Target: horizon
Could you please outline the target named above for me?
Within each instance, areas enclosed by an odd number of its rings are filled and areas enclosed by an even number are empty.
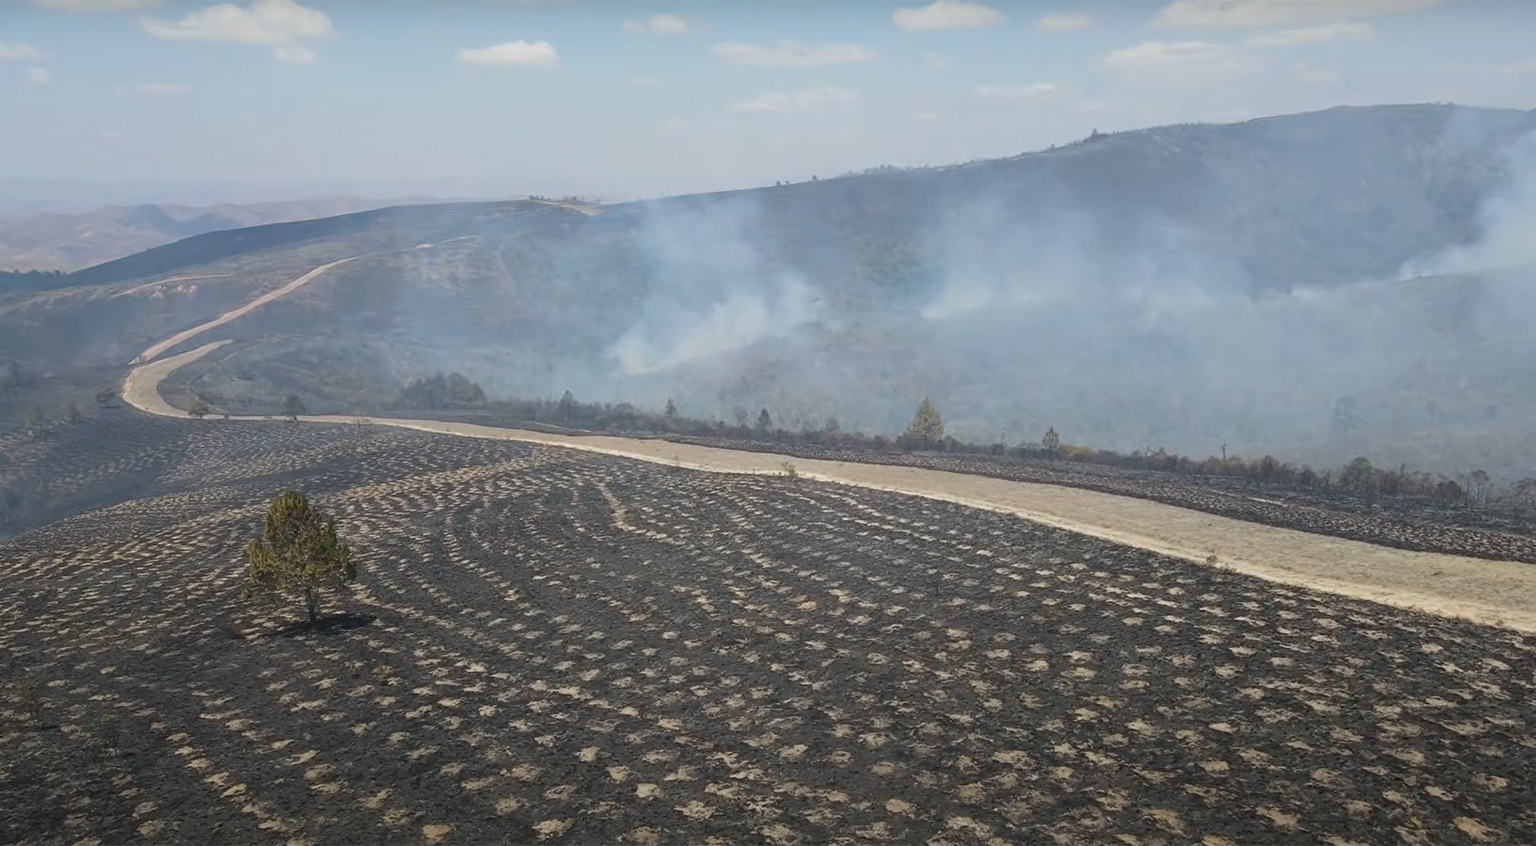
[[[60,183],[135,196],[159,190],[180,205],[222,189],[237,203],[316,196],[442,196],[445,200],[575,194],[613,202],[827,178],[876,166],[925,167],[1020,155],[1089,136],[1182,123],[1226,123],[1347,106],[1453,102],[1472,107],[1529,109],[1536,58],[1520,34],[1536,21],[1536,6],[1468,0],[1375,0],[1371,2],[967,2],[702,3],[698,2],[337,3],[276,0],[218,4],[140,0],[37,0],[0,6],[0,108],[31,132],[0,139],[0,168],[7,182]]]
[[[489,203],[555,196],[573,196],[602,205],[618,205],[667,197],[729,193],[771,187],[777,182],[731,185],[690,192],[632,197],[607,197],[576,193],[474,193],[433,192],[423,190],[420,183],[345,184],[307,188],[262,181],[216,180],[159,183],[151,181],[42,177],[0,174],[0,184],[7,188],[26,185],[80,188],[86,186],[107,189],[171,192],[235,191],[249,193],[249,199],[193,201],[173,199],[148,199],[59,206],[34,212],[38,215],[79,213],[88,209],[157,206],[188,208],[211,208],[223,205],[255,206],[334,199],[352,199],[420,205],[454,203]],[[1345,109],[1438,107],[1496,111],[1536,112],[1536,108],[1492,107],[1453,102],[1402,102],[1367,104],[1336,104],[1306,111],[1256,115],[1233,121],[1189,121],[1173,124],[1155,124],[1098,132],[1102,136],[1130,134],[1178,126],[1224,127],[1236,126],[1257,121],[1304,116]],[[825,177],[833,180],[888,167],[899,171],[936,170],[1046,153],[1087,140],[1091,135],[1053,142],[1045,146],[995,156],[915,165],[897,165],[879,161]]]

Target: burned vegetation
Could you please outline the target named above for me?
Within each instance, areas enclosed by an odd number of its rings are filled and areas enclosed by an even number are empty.
[[[779,476],[707,474],[564,450],[359,426],[165,423],[133,433],[137,494],[0,543],[0,669],[0,841],[103,842],[987,843],[1522,842],[1536,838],[1529,781],[1536,757],[1529,703],[1536,694],[1536,640],[1524,635],[1288,588],[960,506]],[[249,542],[271,497],[298,482],[347,537],[358,573],[333,602],[355,624],[322,629],[290,626],[300,611],[240,603]]]

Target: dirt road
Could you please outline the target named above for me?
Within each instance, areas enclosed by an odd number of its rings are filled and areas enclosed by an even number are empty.
[[[279,288],[262,295],[241,306],[204,323],[178,333],[146,349],[135,359],[134,364],[149,362],[165,351],[203,333],[237,319],[264,305],[291,293],[330,269],[353,260],[358,257],[350,257],[322,265]]]
[[[1210,563],[1264,579],[1480,623],[1536,633],[1536,568],[1529,564],[1485,560],[1435,553],[1413,552],[1245,522],[1149,501],[1072,488],[1017,482],[927,469],[796,458],[650,440],[600,436],[578,437],[467,424],[421,420],[381,419],[372,423],[451,435],[530,442],[631,458],[709,472],[781,474],[787,461],[804,478],[927,497],[1013,515],[1045,524],[1202,564]],[[229,342],[219,342],[133,369],[122,392],[126,402],[151,414],[184,416],[162,399],[157,388],[170,373]],[[312,422],[353,423],[355,418],[332,416],[303,417]],[[306,280],[337,263],[307,273]]]

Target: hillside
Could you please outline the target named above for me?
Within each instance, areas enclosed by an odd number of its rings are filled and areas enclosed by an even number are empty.
[[[703,843],[962,842],[1189,842],[1191,830],[1214,843],[1371,842],[1395,826],[1424,843],[1532,842],[1536,827],[1528,793],[1535,640],[1529,634],[1283,585],[953,503],[767,475],[704,473],[544,446],[366,426],[132,419],[80,427],[47,455],[48,475],[74,506],[45,527],[0,542],[0,683],[4,683],[0,841],[129,843]],[[311,631],[295,603],[240,603],[244,556],[270,496],[299,484],[339,520],[360,564],[357,583],[324,594],[322,627]],[[1514,591],[1483,575],[1445,578],[1528,597],[1529,573]]]
[[[77,214],[54,213],[0,218],[0,271],[74,271],[201,234],[279,222],[327,217],[389,205],[424,201],[418,197],[391,201],[341,197],[256,204],[225,204],[213,206],[149,205],[108,207]]]
[[[1099,136],[1048,151],[939,169],[891,170],[798,184],[593,208],[527,201],[403,207],[204,234],[74,273],[57,292],[0,297],[0,355],[54,368],[125,364],[152,342],[199,323],[328,262],[357,257],[319,280],[202,338],[242,341],[187,387],[238,412],[270,409],[285,392],[300,391],[316,410],[346,411],[388,400],[407,377],[438,369],[460,370],[498,394],[618,399],[659,407],[668,396],[696,417],[768,407],[783,425],[818,427],[833,414],[848,428],[898,432],[923,394],[937,402],[955,435],[975,440],[1032,441],[1050,424],[1074,442],[1129,450],[1150,446],[1203,455],[1227,448],[1332,463],[1366,451],[1383,463],[1531,475],[1529,419],[1536,419],[1531,273],[1478,246],[1500,242],[1499,200],[1507,207],[1528,178],[1518,152],[1536,129],[1536,112],[1422,105],[1345,108],[1231,124],[1178,126]],[[1456,272],[1396,282],[1406,266]]]

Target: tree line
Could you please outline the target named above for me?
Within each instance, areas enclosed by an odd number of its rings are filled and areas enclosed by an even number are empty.
[[[769,408],[734,407],[731,421],[684,416],[670,398],[659,414],[628,403],[581,402],[567,389],[558,400],[517,398],[488,400],[479,385],[456,373],[418,379],[401,394],[401,405],[406,408],[475,410],[502,420],[589,430],[802,443],[873,452],[936,452],[1027,461],[1052,461],[1166,473],[1189,477],[1212,477],[1238,480],[1257,487],[1276,486],[1341,492],[1369,501],[1378,497],[1422,499],[1445,505],[1482,504],[1498,500],[1536,508],[1536,479],[1524,479],[1502,488],[1483,470],[1475,470],[1457,479],[1402,467],[1379,468],[1366,457],[1358,457],[1339,468],[1316,469],[1287,462],[1270,455],[1247,457],[1223,454],[1202,459],[1172,453],[1161,447],[1124,453],[1069,443],[1051,426],[1036,441],[1015,444],[963,442],[946,433],[941,412],[929,397],[921,399],[907,428],[896,438],[844,430],[835,415],[826,417],[820,425],[791,430],[778,426]],[[461,398],[457,404],[442,401],[447,395]]]

